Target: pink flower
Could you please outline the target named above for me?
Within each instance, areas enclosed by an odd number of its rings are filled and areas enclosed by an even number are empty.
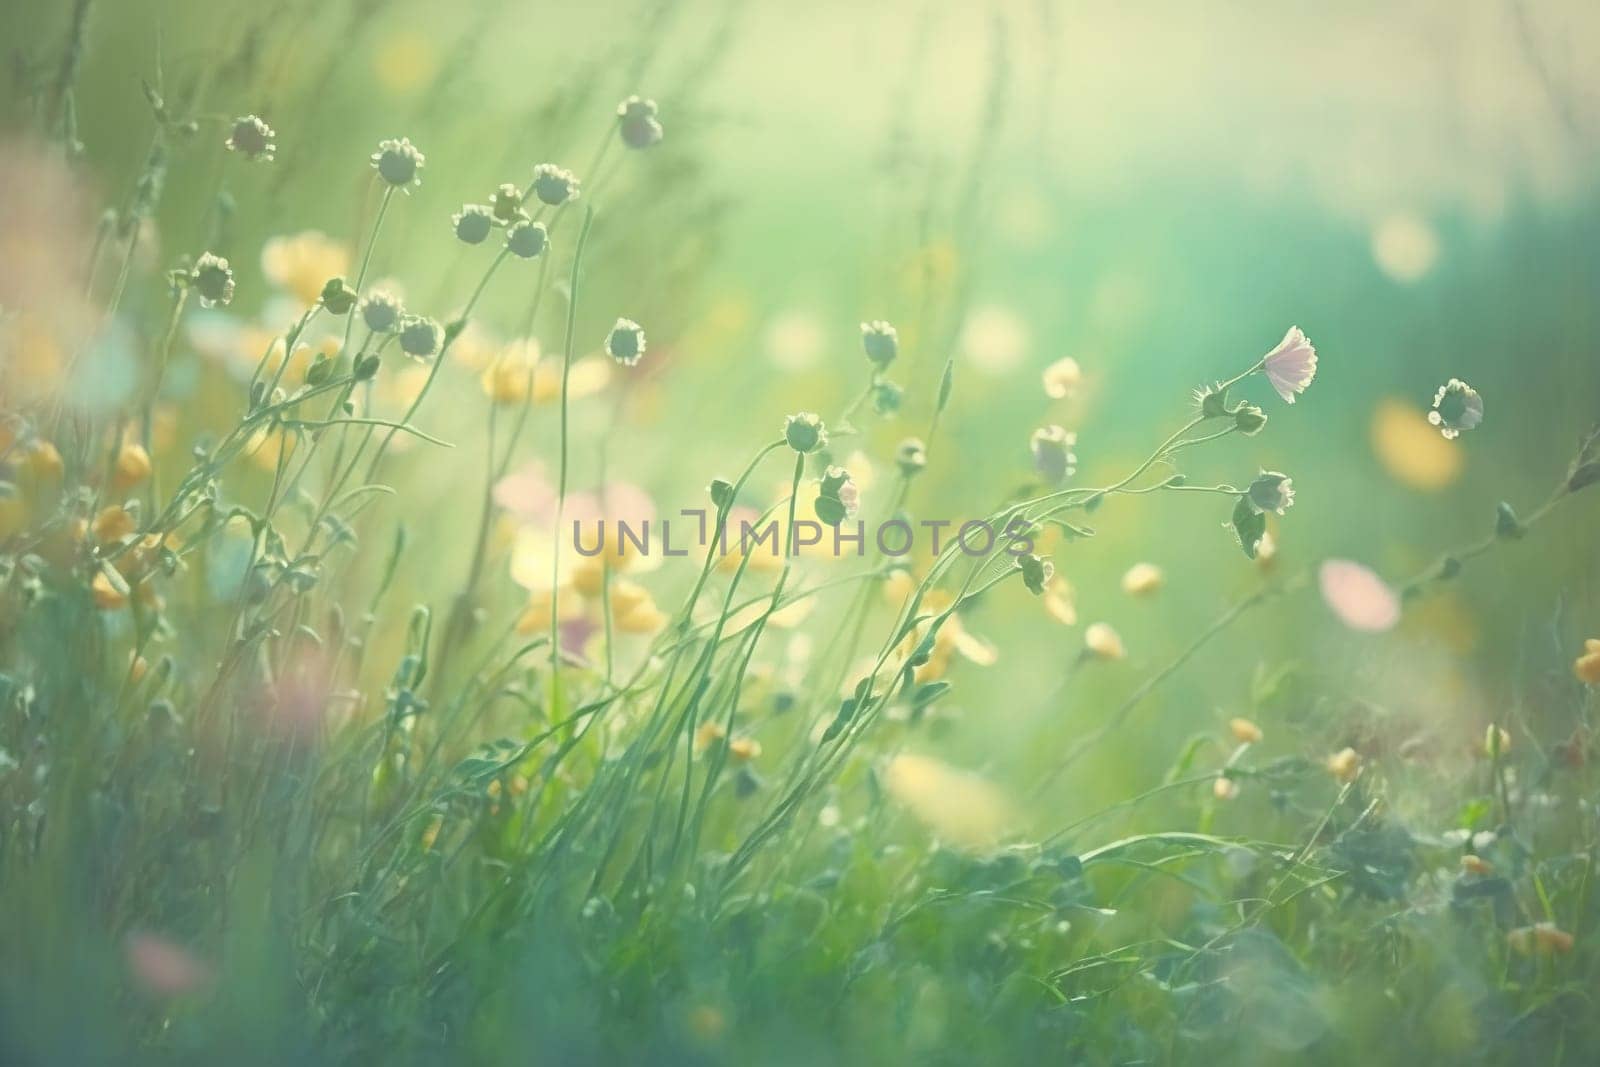
[[[1297,393],[1303,392],[1312,382],[1317,368],[1317,357],[1314,347],[1298,326],[1292,326],[1279,344],[1264,359],[1264,372],[1274,389],[1285,402],[1293,404]]]
[[[185,948],[159,935],[143,932],[128,934],[124,947],[129,970],[139,986],[149,993],[163,997],[179,996],[196,990],[211,981],[212,969]]]
[[[1395,626],[1400,617],[1400,600],[1397,594],[1369,568],[1348,560],[1331,559],[1324,562],[1319,569],[1319,585],[1324,601],[1337,617],[1350,629],[1367,632],[1384,632]]]

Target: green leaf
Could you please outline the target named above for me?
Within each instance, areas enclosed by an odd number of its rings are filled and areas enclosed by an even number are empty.
[[[936,701],[952,688],[952,683],[945,681],[934,681],[920,686],[914,693],[911,700],[912,709],[921,709]]]
[[[1255,559],[1260,542],[1266,531],[1266,519],[1264,514],[1251,505],[1247,498],[1241,497],[1233,510],[1232,523],[1241,547],[1248,558]]]

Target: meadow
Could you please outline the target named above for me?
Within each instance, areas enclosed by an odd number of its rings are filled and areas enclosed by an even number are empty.
[[[0,111],[0,1063],[1589,1063],[1600,1057],[1595,716],[1600,712],[1599,85],[1577,47],[1600,22],[1583,4],[1244,5],[624,3],[80,0],[0,4],[11,60]]]

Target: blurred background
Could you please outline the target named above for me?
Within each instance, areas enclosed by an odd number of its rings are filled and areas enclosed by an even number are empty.
[[[851,459],[869,518],[885,509],[897,441],[925,431],[941,366],[955,354],[955,395],[908,505],[918,519],[978,516],[1029,480],[1028,434],[1046,422],[1077,432],[1081,485],[1115,481],[1183,420],[1194,388],[1242,371],[1298,323],[1322,357],[1316,385],[1289,409],[1256,380],[1242,390],[1272,416],[1266,433],[1198,450],[1182,467],[1195,482],[1246,481],[1263,467],[1292,475],[1297,505],[1275,525],[1274,572],[1242,557],[1214,500],[1195,493],[1113,500],[1089,519],[1098,536],[1061,546],[1055,562],[1074,588],[1080,625],[1061,627],[1019,588],[998,591],[964,620],[1000,651],[993,666],[960,665],[943,742],[954,761],[1004,780],[1035,777],[1056,741],[1095,721],[1238,597],[1331,555],[1363,561],[1396,583],[1491,530],[1497,501],[1531,511],[1561,479],[1579,438],[1600,416],[1595,300],[1600,279],[1600,82],[1582,47],[1600,31],[1600,10],[1588,3],[1090,4],[1037,2],[691,3],[158,2],[76,3],[0,3],[0,35],[19,46],[16,71],[52,71],[80,10],[88,11],[74,117],[90,202],[126,203],[149,155],[153,122],[141,82],[194,110],[201,132],[173,150],[118,324],[135,359],[159,337],[168,308],[160,271],[208,247],[233,260],[240,289],[232,307],[190,317],[166,382],[172,441],[159,462],[170,485],[195,439],[233,425],[260,345],[348,262],[378,203],[367,158],[381,138],[407,136],[427,155],[422,185],[390,211],[372,266],[416,309],[447,321],[464,302],[489,255],[452,239],[450,214],[549,160],[578,170],[597,213],[577,321],[580,354],[594,354],[617,316],[638,320],[651,340],[645,362],[574,405],[574,485],[638,484],[665,514],[702,503],[709,478],[734,476],[796,409],[834,419],[867,382],[857,323],[883,317],[901,329],[903,409],[835,440],[834,459]],[[1070,785],[1119,796],[1169,762],[1182,734],[1213,728],[1261,688],[1260,664],[1298,663],[1335,682],[1351,701],[1471,739],[1598,627],[1600,496],[1567,504],[1527,542],[1488,555],[1381,638],[1346,633],[1307,589],[1244,621],[1131,718],[1107,757]],[[487,476],[481,453],[486,402],[466,341],[418,421],[457,448],[410,447],[389,474],[402,492],[374,510],[409,526],[415,557],[403,571],[401,597],[442,602],[462,583]],[[474,343],[489,351],[520,334],[536,272],[513,262],[487,292]],[[585,174],[630,93],[657,99],[666,141]],[[1424,424],[1435,388],[1465,378],[1486,400],[1484,426],[1451,443]],[[252,167],[221,150],[229,119],[253,111],[277,128],[276,162]],[[1056,688],[1095,619],[1120,631],[1130,656]],[[554,462],[555,407],[536,404],[517,462]],[[1136,562],[1163,567],[1165,588],[1136,600],[1118,586]],[[533,329],[547,356],[559,350],[565,301],[546,301]],[[1083,373],[1071,397],[1047,397],[1041,372],[1069,356]],[[522,603],[496,541],[496,612]],[[647,579],[664,602],[691,577],[669,565]],[[564,272],[576,223],[557,229],[555,271]],[[843,600],[825,600],[805,625],[822,633]],[[20,126],[27,103],[10,92],[7,126]],[[767,500],[781,493],[777,470],[757,480]]]

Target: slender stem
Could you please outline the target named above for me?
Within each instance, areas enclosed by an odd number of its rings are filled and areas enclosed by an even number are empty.
[[[560,640],[558,625],[559,611],[559,571],[561,532],[569,473],[569,406],[570,372],[573,360],[581,265],[584,249],[593,219],[593,206],[586,208],[583,225],[575,249],[569,280],[569,303],[565,335],[560,403],[560,452],[555,532],[553,540],[551,571],[551,666],[553,691],[559,672]]]

